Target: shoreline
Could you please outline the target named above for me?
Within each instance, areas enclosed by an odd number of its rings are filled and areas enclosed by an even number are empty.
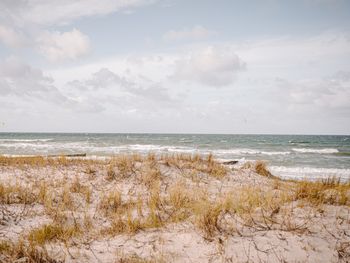
[[[214,159],[212,155],[206,157],[195,155],[145,155],[117,155],[110,160],[97,160],[59,157],[49,158],[36,157],[30,158],[0,157],[0,259],[6,261],[26,259],[33,263],[40,258],[50,262],[252,262],[308,261],[317,262],[345,262],[350,260],[350,245],[348,241],[350,221],[350,186],[331,179],[320,182],[290,181],[281,180],[271,175],[263,162],[246,163],[241,166],[223,165]]]
[[[99,154],[101,155],[90,154],[83,152],[79,152],[64,154],[53,154],[43,155],[39,154],[29,155],[3,154],[0,157],[17,158],[33,158],[37,157],[48,158],[62,158],[60,157],[96,161],[107,161],[112,159],[117,156],[124,155],[131,155],[138,154],[136,155],[146,156],[149,154],[153,154],[157,156],[168,155],[189,155],[194,156],[199,155],[205,158],[207,155],[213,155],[218,162],[226,165],[230,165],[231,168],[238,168],[244,165],[245,163],[261,161],[265,162],[271,172],[277,177],[282,180],[297,180],[301,181],[305,180],[310,181],[319,181],[326,180],[330,178],[338,179],[343,183],[350,182],[350,168],[343,168],[333,167],[335,168],[323,167],[297,166],[284,166],[271,164],[269,160],[257,159],[252,159],[238,158],[234,159],[230,158],[222,158],[222,156],[216,156],[213,152],[199,153],[168,153],[153,151],[144,152],[132,151],[132,152],[109,154]]]

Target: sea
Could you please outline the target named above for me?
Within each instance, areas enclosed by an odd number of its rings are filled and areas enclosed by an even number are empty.
[[[157,154],[174,154],[181,153],[207,155],[211,153],[219,160],[238,160],[237,167],[248,161],[262,160],[266,161],[271,172],[276,176],[286,179],[296,179],[317,180],[329,178],[338,178],[344,182],[350,182],[350,135],[343,136],[339,135],[242,135],[196,134],[110,134],[78,133],[0,133],[0,155],[11,156],[53,155],[86,153],[88,158],[104,158],[123,153],[135,153],[146,154],[150,152]]]

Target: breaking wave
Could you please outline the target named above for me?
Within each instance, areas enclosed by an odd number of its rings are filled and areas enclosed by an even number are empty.
[[[348,182],[350,179],[350,169],[328,168],[306,167],[294,167],[274,166],[270,166],[269,168],[273,175],[285,179],[309,180],[321,180],[327,178],[338,178],[344,182]]]
[[[304,153],[310,153],[327,154],[331,154],[340,152],[337,150],[339,149],[331,148],[317,149],[309,148],[295,148],[291,149],[295,152]]]

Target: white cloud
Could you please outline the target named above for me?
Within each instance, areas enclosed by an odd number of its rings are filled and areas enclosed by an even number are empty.
[[[279,104],[282,113],[286,109],[288,113],[293,115],[292,118],[312,119],[315,118],[326,119],[330,117],[338,118],[342,116],[349,116],[350,112],[350,80],[348,77],[350,72],[341,71],[332,76],[323,78],[315,78],[295,80],[285,79],[279,78],[274,81],[275,88],[270,92],[266,90],[261,94],[262,98],[261,101],[268,101],[270,105],[274,105],[275,108]]]
[[[43,55],[49,60],[53,62],[61,61],[66,60],[72,60],[84,55],[88,53],[90,49],[90,43],[89,38],[78,30],[74,29],[71,31],[61,33],[56,31],[54,32],[46,32],[40,36],[37,40],[38,48],[39,52]]]
[[[0,2],[0,17],[4,17],[19,26],[25,26],[29,23],[47,26],[48,25],[63,24],[67,24],[74,20],[84,17],[98,15],[104,15],[123,10],[130,10],[138,7],[155,3],[158,0],[73,0],[29,0],[25,1],[23,0],[17,1],[8,0]]]
[[[25,98],[36,98],[48,100],[57,103],[65,102],[67,98],[59,92],[59,91],[53,84],[53,79],[43,73],[40,69],[34,68],[24,63],[18,59],[13,57],[10,57],[0,64],[0,94],[4,96],[9,95],[14,95],[18,97]]]
[[[70,59],[74,59],[87,53],[90,49],[89,38],[76,29],[69,32],[53,32],[43,31],[48,27],[59,26],[69,24],[78,19],[85,17],[111,14],[111,13],[123,11],[124,12],[131,11],[139,7],[152,4],[159,0],[54,0],[2,0],[0,3],[0,41],[12,48],[27,46],[37,49],[48,59],[55,62]]]
[[[22,33],[16,31],[12,28],[4,25],[0,25],[0,41],[4,43],[6,45],[13,48],[20,47],[25,45],[27,41],[23,34],[20,34]]]
[[[320,68],[324,67],[327,71],[323,72],[317,71],[318,76],[320,74],[329,75],[329,68],[333,68],[334,65],[343,63],[342,60],[346,61],[350,54],[350,32],[346,31],[342,32],[332,31],[328,31],[321,34],[304,37],[295,37],[287,36],[276,38],[270,38],[243,43],[239,45],[235,45],[237,51],[244,60],[250,65],[250,69],[255,68],[265,68],[271,72],[281,69],[288,69],[287,74],[291,75],[295,71],[305,72],[305,68],[301,69],[301,67],[314,68]]]
[[[290,99],[292,104],[311,105],[315,107],[335,110],[338,109],[346,109],[350,111],[350,80],[344,80],[336,75],[331,78],[329,78],[318,80],[309,80],[301,81],[295,84],[291,84],[289,89],[289,93]]]
[[[102,68],[96,72],[92,74],[90,78],[83,80],[74,80],[67,83],[70,87],[79,89],[80,93],[83,91],[93,91],[96,95],[95,91],[98,90],[102,95],[104,92],[111,98],[133,98],[134,102],[132,103],[135,107],[141,100],[154,101],[158,103],[169,102],[173,102],[168,93],[168,90],[164,88],[158,83],[149,80],[145,82],[140,83],[134,79],[123,76],[118,75],[107,68]]]
[[[176,80],[184,80],[195,81],[203,85],[219,87],[231,84],[234,80],[237,72],[245,69],[245,64],[237,55],[227,48],[214,47],[210,46],[197,52],[193,52],[186,57],[176,61],[176,66],[175,73],[170,77]]]
[[[163,35],[163,40],[168,41],[173,41],[188,40],[186,39],[193,40],[204,39],[217,33],[216,32],[207,29],[202,26],[198,25],[197,25],[190,29],[186,28],[181,30],[175,31],[177,30],[171,30],[167,32]]]

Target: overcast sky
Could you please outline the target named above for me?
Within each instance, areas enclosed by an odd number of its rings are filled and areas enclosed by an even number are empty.
[[[261,0],[236,1],[232,0],[6,0],[0,0],[0,132],[144,132],[177,133],[227,133],[350,134],[350,0],[297,0],[293,1]]]

